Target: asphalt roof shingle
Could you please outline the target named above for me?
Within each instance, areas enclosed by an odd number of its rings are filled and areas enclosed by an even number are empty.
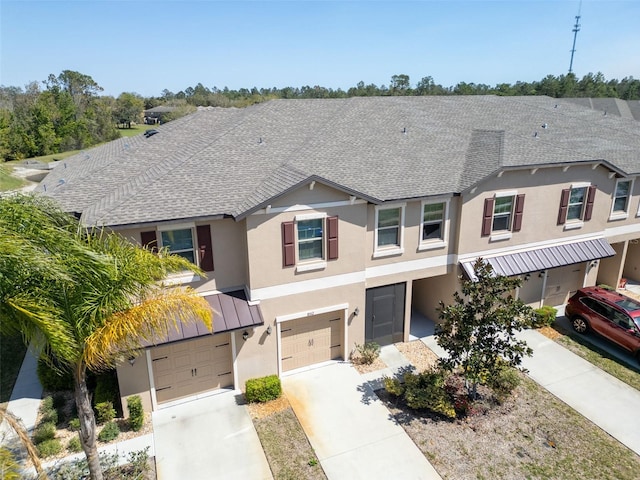
[[[275,100],[243,109],[208,108],[158,127],[159,133],[146,139],[143,135],[114,141],[66,159],[41,182],[39,190],[57,199],[66,210],[83,213],[82,220],[89,225],[122,225],[224,215],[238,217],[287,190],[316,177],[373,200],[388,201],[460,192],[502,168],[588,161],[605,161],[626,174],[640,174],[640,123],[549,97],[437,96],[430,97],[360,97],[345,99]]]

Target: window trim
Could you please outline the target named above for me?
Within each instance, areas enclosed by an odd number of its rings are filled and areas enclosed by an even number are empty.
[[[568,190],[566,210],[564,213],[564,222],[560,223],[563,227],[564,230],[568,230],[579,229],[583,227],[585,222],[591,220],[591,214],[587,220],[587,211],[589,207],[589,199],[592,189],[594,189],[593,197],[594,196],[590,209],[593,209],[593,205],[595,202],[595,195],[597,188],[590,182],[577,182],[572,184],[567,188],[562,190]],[[568,219],[571,194],[571,191],[575,189],[581,189],[585,188],[585,194],[579,219]],[[560,210],[562,211],[562,196]]]
[[[327,264],[327,253],[325,244],[327,237],[327,230],[326,223],[328,216],[326,212],[321,212],[317,213],[296,215],[293,220],[294,224],[295,258],[295,262],[296,272],[303,272],[326,269]],[[298,235],[298,223],[301,221],[318,220],[318,219],[322,220],[322,236],[321,240],[322,254],[322,258],[314,258],[301,260],[300,258],[299,249],[300,243]]]
[[[633,189],[634,183],[634,179],[632,178],[621,177],[616,179],[616,183],[614,189],[612,193],[612,200],[611,209],[610,213],[609,220],[620,220],[628,218],[632,196]],[[616,196],[618,185],[623,182],[629,182],[629,187],[625,209],[620,211],[614,211],[615,204],[617,197]]]
[[[419,238],[418,251],[434,249],[445,247],[447,245],[449,225],[449,208],[450,198],[446,198],[444,199],[439,199],[423,200],[421,203],[420,213],[421,217],[419,232]],[[441,234],[441,238],[437,239],[433,238],[429,239],[423,239],[423,229],[425,224],[424,219],[424,209],[426,205],[433,205],[436,204],[443,204],[443,208]]]
[[[483,209],[483,216],[482,237],[489,237],[490,242],[508,240],[512,238],[514,232],[519,232],[522,228],[522,217],[524,209],[524,204],[526,195],[523,193],[518,193],[518,190],[504,190],[495,192],[492,196],[486,197]],[[495,217],[496,200],[502,198],[507,198],[511,198],[511,210],[509,214],[509,228],[504,230],[493,230],[493,224]],[[489,218],[487,209],[490,204],[491,215]]]
[[[190,230],[191,234],[192,248],[193,256],[195,265],[199,266],[200,262],[198,251],[197,242],[197,238],[195,234],[195,223],[182,223],[180,224],[173,224],[158,226],[157,230],[159,234],[158,237],[158,243],[160,248],[164,247],[162,235],[163,232],[183,230]],[[187,248],[179,251],[181,252],[184,251],[188,251]],[[175,252],[170,252],[173,254]]]
[[[405,211],[406,207],[406,202],[397,203],[378,205],[375,206],[374,230],[374,249],[373,258],[385,257],[387,256],[400,255],[404,253],[403,243],[404,239]],[[390,246],[378,246],[378,232],[379,210],[390,210],[392,209],[400,209],[400,216],[398,228],[398,235],[399,237],[398,244]]]

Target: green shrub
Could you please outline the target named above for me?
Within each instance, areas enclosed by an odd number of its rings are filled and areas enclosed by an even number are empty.
[[[532,325],[533,328],[538,328],[552,325],[556,318],[557,313],[557,309],[550,306],[546,305],[534,310],[535,316]]]
[[[46,396],[41,402],[39,409],[41,416],[40,423],[53,423],[55,426],[58,422],[58,414],[57,410],[53,406],[54,402],[52,396]]]
[[[79,431],[80,429],[80,422],[79,418],[74,418],[69,421],[69,429],[75,431]]]
[[[49,360],[45,353],[40,358],[37,365],[37,374],[41,384],[45,390],[52,391],[73,390],[73,380],[72,373],[61,366],[54,360]]]
[[[399,397],[403,395],[405,391],[404,384],[398,379],[385,376],[383,378],[383,384],[386,391],[390,394],[394,396]]]
[[[380,346],[375,342],[368,342],[362,345],[356,344],[355,350],[357,354],[356,359],[359,363],[367,365],[371,365],[379,356],[380,352]]]
[[[56,427],[55,423],[48,422],[46,423],[40,423],[34,431],[32,438],[33,442],[37,445],[44,442],[55,438],[56,431]]]
[[[80,440],[78,436],[73,436],[69,441],[67,445],[67,450],[74,453],[81,452],[82,448]]]
[[[404,398],[409,407],[415,409],[427,409],[449,418],[455,418],[456,414],[452,400],[445,388],[446,375],[445,372],[437,368],[433,368],[418,374],[408,373],[404,376],[405,387]]]
[[[498,374],[493,376],[488,379],[487,384],[493,391],[499,401],[502,401],[511,394],[516,387],[521,383],[521,377],[516,369],[505,365],[499,372]]]
[[[127,405],[129,413],[129,418],[128,420],[131,430],[135,431],[139,431],[142,427],[144,423],[144,412],[142,404],[141,397],[137,395],[127,398]]]
[[[22,478],[20,465],[19,465],[14,456],[10,450],[4,447],[0,447],[0,473],[2,480],[19,480]]]
[[[263,377],[247,380],[245,386],[246,389],[245,396],[248,402],[265,402],[279,398],[281,395],[282,391],[280,379],[275,375],[272,375]]]
[[[37,445],[38,452],[41,457],[48,457],[59,454],[64,449],[59,439],[50,439],[42,442]]]
[[[116,422],[111,421],[111,422],[105,424],[103,428],[98,435],[98,439],[103,442],[108,442],[113,440],[119,436],[120,430]]]
[[[96,418],[99,424],[103,424],[109,422],[115,418],[116,412],[111,401],[106,401],[99,403],[95,404]]]

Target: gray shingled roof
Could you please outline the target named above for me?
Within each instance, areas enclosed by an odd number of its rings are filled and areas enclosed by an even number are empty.
[[[282,193],[315,178],[372,201],[379,202],[461,192],[500,169],[577,162],[604,161],[625,174],[640,174],[640,123],[548,97],[436,96],[432,97],[378,97],[339,99],[275,100],[243,109],[208,108],[158,127],[159,133],[150,137],[139,136],[117,140],[66,159],[42,183],[38,189],[57,199],[66,210],[83,213],[82,220],[89,225],[128,225],[167,220],[209,217],[223,215],[240,217]]]

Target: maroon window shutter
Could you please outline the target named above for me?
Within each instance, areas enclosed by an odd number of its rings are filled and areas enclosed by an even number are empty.
[[[287,267],[295,265],[295,241],[294,222],[282,222],[282,233],[283,255],[283,266]]]
[[[334,216],[326,218],[327,230],[327,260],[334,260],[338,258],[338,216]]]
[[[560,225],[564,224],[566,222],[570,193],[570,189],[563,189],[562,191],[559,210],[558,215],[557,224]]]
[[[515,211],[513,227],[513,231],[516,232],[521,230],[524,206],[525,194],[519,194],[516,196]]]
[[[491,234],[492,227],[492,223],[494,208],[494,203],[495,201],[493,197],[485,198],[484,205],[484,209],[482,227],[482,236],[487,236]]]
[[[214,267],[211,234],[211,230],[209,225],[200,225],[196,227],[197,233],[197,238],[198,252],[200,264],[200,268],[205,271],[213,271]]]
[[[593,208],[596,190],[596,186],[591,185],[588,189],[587,201],[584,216],[584,221],[588,221],[592,218]]]
[[[158,246],[156,232],[154,229],[153,231],[149,231],[141,232],[141,244],[144,248],[148,248],[154,253],[158,251]]]

